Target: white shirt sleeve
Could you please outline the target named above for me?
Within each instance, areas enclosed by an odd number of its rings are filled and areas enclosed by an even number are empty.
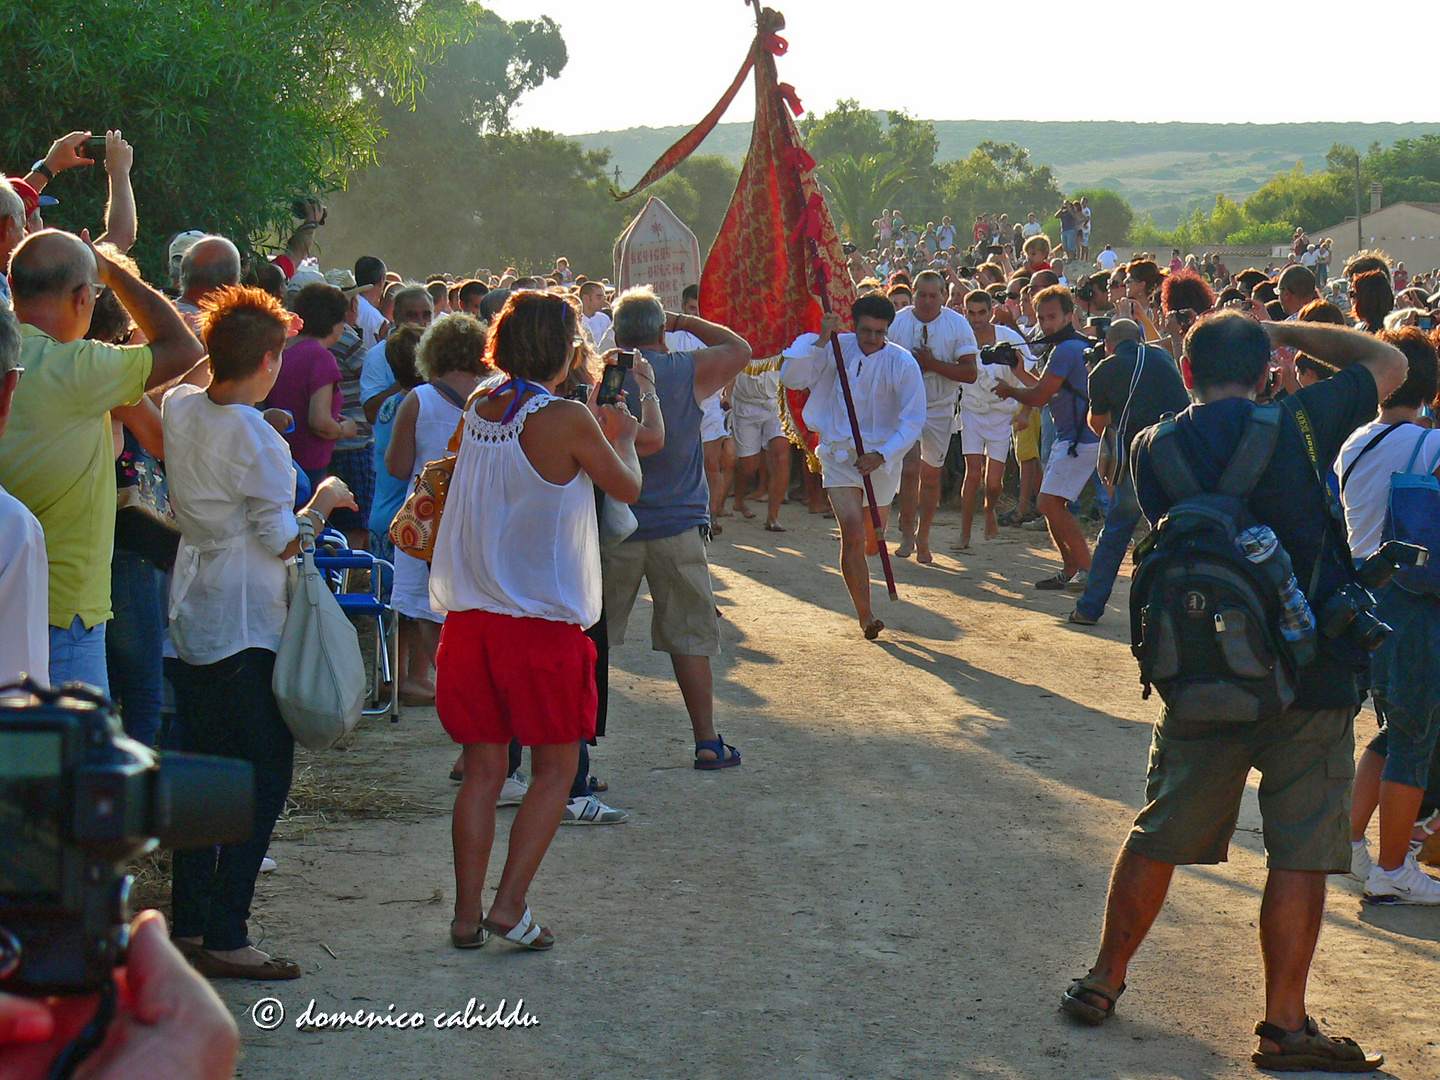
[[[918,441],[926,420],[927,411],[925,385],[919,369],[913,362],[904,363],[898,362],[892,367],[896,396],[900,406],[897,429],[894,434],[879,447],[874,449],[889,463],[905,453]]]
[[[784,385],[792,389],[813,389],[824,380],[826,373],[834,371],[833,356],[829,347],[822,348],[815,346],[819,335],[812,333],[801,334],[783,354],[786,358],[780,370],[781,380]]]
[[[396,382],[395,376],[385,354],[385,342],[380,342],[366,352],[362,366],[360,381],[361,404],[382,393]]]
[[[0,489],[0,620],[6,629],[0,636],[0,685],[16,681],[23,672],[42,685],[49,685],[49,643],[48,562],[43,531],[37,519],[17,500]]]
[[[299,532],[299,525],[295,515],[296,481],[295,473],[283,440],[258,439],[253,456],[247,462],[237,462],[239,491],[245,498],[247,519],[253,524],[261,545],[273,555],[279,556]]]

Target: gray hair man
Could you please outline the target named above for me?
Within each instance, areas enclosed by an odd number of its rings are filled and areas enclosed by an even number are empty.
[[[705,548],[710,526],[709,497],[700,432],[704,400],[730,382],[751,361],[751,346],[727,328],[696,316],[666,312],[652,289],[643,286],[620,294],[613,309],[616,346],[641,352],[654,370],[653,384],[634,370],[625,378],[625,392],[642,403],[657,399],[664,419],[664,446],[641,448],[643,479],[641,495],[632,508],[639,524],[635,534],[603,555],[605,607],[611,646],[620,645],[643,578],[648,584],[653,603],[651,635],[654,650],[668,653],[691,721],[695,740],[694,768],[708,770],[740,765],[740,753],[717,735],[713,718],[713,681],[710,658],[719,652],[719,627]],[[693,334],[705,346],[692,352],[667,352],[664,334],[679,330]]]
[[[238,284],[241,276],[241,259],[237,246],[226,238],[215,235],[205,235],[192,243],[181,258],[178,285],[182,295],[175,305],[193,329],[198,332],[198,321],[204,299],[220,289]]]
[[[0,686],[29,674],[42,683],[48,682],[49,653],[48,568],[44,533],[38,520],[26,506],[0,486],[0,622],[7,630],[0,638]],[[18,320],[8,307],[0,304],[0,437],[4,436],[20,374],[21,335]]]
[[[49,565],[50,679],[55,685],[75,679],[109,691],[103,631],[111,613],[111,572],[116,492],[110,409],[138,403],[146,391],[179,379],[202,359],[204,349],[166,298],[68,232],[48,229],[27,238],[13,253],[10,270],[16,313],[22,325],[21,363],[29,376],[13,391],[14,410],[0,444],[0,483],[36,515],[44,528]],[[120,347],[85,339],[99,293],[111,288],[143,333],[148,344]]]
[[[0,299],[6,304],[12,303],[8,278],[4,270],[8,267],[11,255],[26,235],[26,217],[24,201],[7,179],[0,176]]]

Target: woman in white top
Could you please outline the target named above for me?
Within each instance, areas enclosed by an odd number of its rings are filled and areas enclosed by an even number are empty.
[[[385,459],[386,470],[394,477],[406,481],[407,493],[426,464],[446,456],[465,403],[483,376],[494,373],[485,362],[486,327],[469,314],[455,313],[434,320],[421,339],[416,354],[416,371],[427,382],[411,390],[397,410]],[[408,621],[405,635],[408,661],[399,699],[409,705],[431,705],[435,699],[431,672],[444,616],[431,607],[429,592],[429,568],[426,563],[397,549],[394,554],[395,571],[391,605]]]
[[[577,307],[557,296],[527,290],[513,294],[491,328],[487,359],[511,378],[488,388],[466,412],[464,434],[436,541],[430,580],[432,603],[448,613],[437,656],[436,707],[445,730],[463,747],[464,767],[452,824],[457,892],[450,939],[456,948],[479,947],[490,931],[523,948],[549,949],[554,936],[532,920],[526,901],[527,890],[561,819],[576,771],[580,742],[594,732],[596,712],[595,647],[584,632],[601,614],[601,576],[593,483],[623,503],[639,498],[641,475],[634,444],[638,424],[622,405],[592,408],[553,396],[567,376],[575,349],[583,347]],[[505,869],[488,915],[482,911],[482,895],[495,827],[495,806],[508,770],[508,745],[512,737],[531,747],[532,780],[512,826]]]
[[[297,978],[295,962],[272,957],[248,945],[246,922],[259,867],[290,786],[294,744],[270,689],[276,653],[287,612],[286,562],[299,552],[299,527],[294,509],[296,480],[287,443],[254,406],[270,393],[280,369],[290,316],[274,298],[255,288],[231,287],[208,299],[201,326],[215,381],[206,389],[184,383],[165,395],[162,416],[172,508],[182,534],[170,592],[170,634],[180,662],[173,676],[183,751],[243,759],[255,768],[254,827],[249,841],[175,854],[172,897],[174,938],[206,976],[263,979]],[[318,531],[333,508],[356,504],[342,481],[325,479],[304,511]]]

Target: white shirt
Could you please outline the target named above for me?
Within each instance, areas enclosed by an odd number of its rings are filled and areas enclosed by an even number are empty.
[[[1043,230],[1042,225],[1037,222],[1031,221],[1024,224],[1022,228],[1022,236],[1028,238],[1040,234]]]
[[[0,635],[0,686],[16,681],[25,673],[42,685],[48,685],[49,651],[48,566],[43,529],[34,514],[15,498],[0,488],[0,623],[5,629]]]
[[[927,344],[937,360],[953,363],[967,355],[975,358],[979,348],[973,331],[965,317],[950,308],[942,308],[938,316],[927,323],[921,322],[912,305],[898,313],[890,328],[889,341],[912,354],[923,344]],[[953,414],[963,384],[935,372],[922,372],[928,412],[936,416]]]
[[[593,316],[582,316],[582,322],[590,334],[593,341],[598,344],[605,337],[606,333],[612,326],[612,319],[602,311],[597,311]]]
[[[918,440],[926,419],[925,388],[918,365],[910,354],[892,342],[868,356],[862,353],[855,334],[837,334],[849,382],[859,428],[867,452],[879,452],[888,465],[900,459]],[[852,432],[831,345],[816,349],[817,333],[801,335],[784,354],[786,359],[780,371],[784,386],[812,391],[801,413],[807,427],[829,446],[835,460],[855,460]]]
[[[990,413],[1007,413],[1012,416],[1019,412],[1022,403],[1014,399],[1002,399],[995,392],[995,388],[1002,382],[1018,389],[1026,385],[1012,369],[1003,365],[977,362],[977,380],[965,387],[961,402],[961,414],[982,415]],[[1027,367],[1033,364],[1034,358],[1024,338],[1007,326],[995,324],[996,344],[1010,343],[1018,349]]]
[[[383,340],[380,335],[386,321],[377,308],[364,296],[359,295],[356,325],[361,330],[362,348],[368,351]]]
[[[386,356],[386,341],[380,341],[365,352],[360,375],[360,390],[361,404],[384,392],[395,383],[394,374]]]
[[[288,445],[257,409],[242,404],[218,405],[201,388],[183,383],[166,394],[161,407],[171,505],[182,534],[170,591],[170,633],[178,658],[193,665],[211,664],[248,648],[277,649],[287,612],[286,564],[278,557],[300,531],[294,512],[296,478]]]
[[[1365,559],[1379,549],[1389,498],[1390,479],[1393,474],[1405,472],[1418,443],[1424,438],[1413,472],[1420,473],[1440,454],[1440,432],[1406,423],[1364,454],[1342,488],[1341,495],[1350,546],[1355,559]],[[1342,477],[1361,450],[1387,425],[1376,420],[1354,431],[1343,445],[1333,467],[1337,477]]]
[[[1114,269],[1120,260],[1118,254],[1110,248],[1106,248],[1098,254],[1096,261],[1100,268],[1108,272]]]
[[[539,394],[525,402],[509,425],[483,420],[471,409],[465,413],[465,430],[437,535],[429,579],[431,605],[439,612],[477,610],[570,623],[586,628],[598,621],[601,610],[601,566],[593,482],[582,469],[567,485],[552,484],[538,475],[518,439],[528,416],[555,399]]]
[[[947,249],[955,245],[956,241],[956,229],[951,225],[942,225],[937,231],[937,236],[941,249]]]

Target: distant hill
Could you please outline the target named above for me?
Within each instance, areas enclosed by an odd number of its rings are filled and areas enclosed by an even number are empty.
[[[1136,209],[1152,214],[1162,227],[1170,227],[1197,204],[1210,205],[1218,191],[1241,201],[1278,172],[1290,170],[1298,159],[1311,169],[1319,167],[1333,144],[1340,143],[1365,151],[1373,142],[1387,146],[1399,139],[1440,131],[1440,124],[1308,123],[1275,125],[1097,122],[1042,122],[1018,121],[934,121],[941,161],[966,157],[981,141],[1015,142],[1029,149],[1033,162],[1052,165],[1064,189],[1101,186],[1122,194]],[[587,148],[611,150],[611,167],[619,166],[624,183],[633,183],[687,127],[639,128],[568,136]],[[700,152],[720,154],[739,165],[749,145],[749,123],[720,124],[700,148]]]

